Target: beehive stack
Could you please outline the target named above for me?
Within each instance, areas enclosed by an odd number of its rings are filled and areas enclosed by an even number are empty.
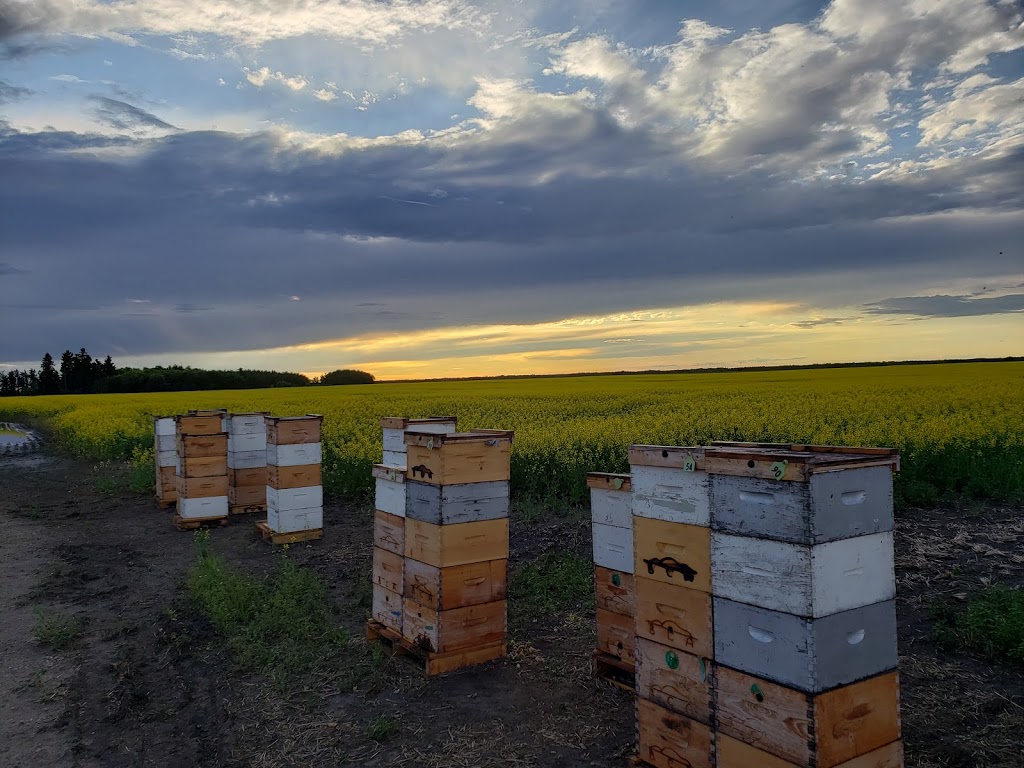
[[[434,417],[423,419],[411,419],[400,417],[386,417],[381,419],[384,459],[383,464],[374,464],[375,494],[372,618],[385,627],[400,635],[403,627],[404,552],[405,540],[406,494],[405,482],[406,460],[405,430],[410,429],[439,434],[455,433],[456,421],[455,417]]]
[[[695,447],[631,446],[630,453],[634,550],[638,758],[657,768],[688,766],[706,768],[713,764],[713,642],[709,480],[703,469],[703,449]]]
[[[180,527],[204,521],[226,518],[228,513],[227,435],[223,432],[221,411],[190,411],[187,415],[175,417],[176,431],[176,487],[178,499],[175,523]]]
[[[265,523],[258,523],[257,527],[274,542],[308,540],[322,537],[323,526],[322,453],[321,437],[322,415],[309,414],[295,417],[266,417],[267,505],[268,516]]]
[[[159,506],[166,509],[174,504],[177,499],[177,490],[176,475],[177,471],[176,430],[174,417],[154,416],[154,451],[156,476],[155,493],[156,500]]]
[[[630,474],[594,473],[586,475],[591,497],[593,551],[595,566],[596,627],[597,645],[593,655],[594,674],[633,687],[635,637],[634,624],[634,608],[635,602],[631,489]]]
[[[270,413],[256,412],[239,414],[228,414],[223,417],[223,427],[228,436],[228,460],[229,478],[228,490],[230,513],[235,514],[268,510],[266,490],[268,483],[267,452],[267,440],[265,418]]]
[[[704,464],[711,480],[717,742],[717,765],[721,768],[761,765],[782,768],[895,768],[902,765],[893,551],[892,472],[899,458],[888,449],[853,449],[719,444],[706,448]]]
[[[405,529],[404,536],[402,644],[423,652],[428,676],[505,656],[510,452],[513,433],[493,430],[462,433],[436,434],[408,430],[404,436],[407,449]]]

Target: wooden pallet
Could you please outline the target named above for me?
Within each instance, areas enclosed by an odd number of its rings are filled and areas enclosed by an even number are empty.
[[[254,513],[267,513],[267,504],[261,504],[259,505],[231,505],[228,512],[232,515],[236,515]]]
[[[177,500],[175,499],[163,499],[156,496],[156,502],[159,508],[165,510],[170,508],[176,506]]]
[[[315,529],[286,533],[281,533],[275,532],[269,528],[268,522],[265,520],[256,523],[256,528],[264,540],[268,541],[273,545],[292,544],[321,539],[323,536],[323,529]]]
[[[467,649],[443,653],[432,652],[419,647],[374,619],[367,622],[366,635],[368,642],[380,641],[390,645],[394,655],[409,655],[423,663],[426,676],[434,676],[480,664],[506,656],[506,645],[504,641]]]
[[[592,673],[594,677],[601,678],[618,687],[631,692],[635,692],[635,670],[634,665],[624,662],[612,655],[600,650],[594,650],[592,656]]]
[[[187,518],[182,518],[179,514],[175,513],[172,518],[175,526],[178,530],[186,531],[198,529],[203,527],[224,526],[228,525],[229,521],[228,517]]]

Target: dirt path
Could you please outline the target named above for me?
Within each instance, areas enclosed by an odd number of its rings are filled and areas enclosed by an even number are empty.
[[[190,534],[177,531],[148,498],[130,494],[120,471],[44,453],[0,459],[0,670],[0,738],[3,766],[336,766],[341,765],[446,768],[502,766],[624,768],[634,737],[632,697],[588,676],[593,616],[587,611],[553,615],[527,628],[516,620],[518,606],[509,604],[515,629],[506,661],[429,680],[405,660],[388,661],[372,685],[352,690],[340,677],[310,680],[306,689],[283,698],[267,682],[234,672],[217,636],[182,598],[182,580],[195,551]],[[897,526],[900,641],[907,764],[916,768],[1021,768],[1024,764],[1024,673],[940,649],[932,643],[930,607],[937,597],[956,601],[979,590],[984,579],[1024,585],[1024,569],[1012,558],[1024,552],[1022,510],[990,508],[964,519],[940,510],[906,512]],[[323,543],[291,547],[288,555],[325,579],[340,622],[360,637],[368,608],[371,533],[369,511],[333,503],[326,508],[328,535]],[[589,551],[589,524],[563,517],[542,522],[513,521],[513,562],[521,563],[553,550]],[[255,572],[268,572],[276,556],[253,532],[251,516],[212,532],[215,549],[232,564]],[[70,620],[81,632],[67,651],[52,651],[33,639],[39,609],[49,621]],[[384,715],[398,723],[394,738],[379,743],[367,735],[368,726]]]

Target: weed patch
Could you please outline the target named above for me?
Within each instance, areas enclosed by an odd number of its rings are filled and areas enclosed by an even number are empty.
[[[337,656],[349,643],[348,633],[335,623],[328,603],[326,586],[312,571],[299,567],[283,552],[279,554],[273,572],[264,579],[255,578],[233,568],[211,550],[207,530],[196,533],[198,556],[188,573],[186,583],[188,595],[224,638],[235,664],[242,670],[269,675],[278,688],[286,688],[296,677]]]
[[[511,623],[516,626],[532,623],[558,613],[587,611],[594,605],[593,562],[573,552],[548,553],[533,561],[523,564],[512,575],[509,592]]]
[[[991,661],[1008,661],[1024,667],[1024,589],[992,585],[972,600],[963,612],[958,613],[947,603],[939,601],[931,606],[930,613],[935,622],[932,632],[935,641],[945,647],[961,647],[978,653]]]
[[[75,617],[59,616],[45,613],[40,609],[36,609],[36,622],[31,633],[37,642],[56,651],[64,651],[70,649],[81,635],[81,624]]]

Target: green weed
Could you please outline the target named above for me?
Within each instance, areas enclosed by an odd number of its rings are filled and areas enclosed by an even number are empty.
[[[371,740],[377,742],[386,742],[392,739],[396,735],[398,728],[398,721],[393,717],[386,715],[381,715],[372,721],[366,728],[366,737]]]
[[[338,655],[349,643],[348,633],[334,622],[327,599],[326,586],[312,571],[298,567],[286,554],[281,553],[273,571],[266,579],[256,578],[233,568],[211,550],[207,530],[196,535],[198,557],[187,573],[186,586],[189,596],[224,638],[235,664],[244,671],[268,674],[278,688],[285,688],[298,676]]]
[[[585,611],[591,608],[594,600],[593,583],[593,562],[573,552],[548,553],[533,561],[523,564],[512,575],[509,591],[509,601],[512,623],[517,626],[534,622],[553,614]]]
[[[930,607],[930,615],[935,621],[932,632],[933,639],[940,645],[947,648],[961,647],[978,653],[991,661],[1001,660],[1024,666],[1024,589],[995,585],[986,588],[980,595],[973,598],[964,611],[958,614],[948,603],[937,601]]]
[[[64,651],[70,649],[81,635],[81,625],[78,619],[73,617],[61,616],[47,614],[40,609],[36,609],[36,622],[32,630],[32,635],[37,642],[56,651]]]

